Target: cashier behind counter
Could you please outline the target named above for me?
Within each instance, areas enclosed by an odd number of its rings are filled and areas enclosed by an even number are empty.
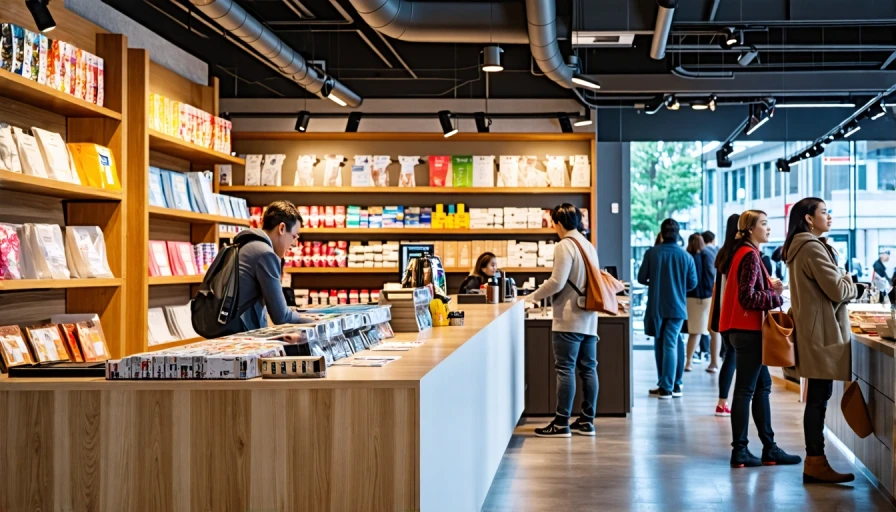
[[[245,311],[240,317],[242,325],[241,332],[267,327],[268,314],[275,325],[307,323],[312,320],[302,317],[288,307],[281,286],[282,261],[287,249],[297,240],[302,219],[295,206],[287,201],[276,201],[267,206],[262,220],[262,229],[250,229],[242,231],[234,237],[234,244],[247,244],[239,250],[239,300],[238,311]]]
[[[480,293],[480,288],[496,275],[497,271],[497,260],[495,255],[490,252],[485,252],[478,257],[475,264],[470,273],[461,284],[458,294],[473,294]]]

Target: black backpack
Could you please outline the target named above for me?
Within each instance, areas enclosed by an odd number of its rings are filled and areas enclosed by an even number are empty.
[[[192,325],[197,334],[207,339],[217,338],[242,332],[243,328],[240,318],[242,314],[254,305],[254,301],[247,302],[242,308],[237,308],[240,303],[239,286],[239,253],[242,247],[252,242],[268,242],[264,237],[250,232],[240,235],[240,242],[223,248],[218,254],[210,266],[197,293],[191,302]]]

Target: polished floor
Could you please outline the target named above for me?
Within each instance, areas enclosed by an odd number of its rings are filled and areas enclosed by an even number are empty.
[[[533,437],[533,429],[546,423],[542,418],[530,419],[517,428],[489,492],[483,510],[508,512],[566,510],[611,512],[616,511],[859,511],[864,512],[896,510],[861,474],[851,486],[804,486],[801,482],[802,466],[731,469],[728,464],[730,452],[730,420],[713,416],[717,392],[717,375],[705,373],[702,366],[685,375],[684,398],[665,401],[648,398],[647,391],[657,381],[651,351],[635,351],[635,408],[630,418],[609,418],[596,420],[597,435],[593,439],[575,435],[572,439],[545,439]],[[795,393],[776,386],[772,396],[773,425],[778,444],[787,451],[804,456],[801,421],[802,407]],[[839,470],[855,469],[830,441],[826,450],[833,466]],[[758,456],[762,449],[755,431],[751,427],[750,448]]]

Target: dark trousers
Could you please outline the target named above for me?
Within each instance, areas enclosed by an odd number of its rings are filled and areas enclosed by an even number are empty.
[[[701,354],[705,354],[709,353],[710,349],[710,335],[705,334],[701,336],[699,342],[699,351]]]
[[[719,398],[728,400],[729,392],[734,375],[737,359],[736,352],[731,345],[730,340],[728,335],[721,335],[725,354],[722,365],[719,372]]]
[[[674,387],[682,384],[686,356],[684,344],[681,340],[680,333],[685,319],[662,319],[659,331],[655,337],[655,356],[658,374],[658,386],[671,392]]]
[[[571,414],[576,388],[575,372],[576,368],[583,385],[583,399],[581,417],[588,421],[592,421],[595,415],[598,392],[597,363],[596,354],[597,336],[577,333],[559,332],[552,332],[552,341],[557,379],[557,390],[558,398],[556,415],[554,423],[558,425],[566,425]]]
[[[823,456],[825,443],[823,433],[826,410],[828,401],[832,397],[833,384],[832,380],[809,378],[808,383],[806,403],[804,412],[803,425],[807,456]]]
[[[746,449],[748,442],[748,431],[751,407],[754,421],[764,448],[774,447],[774,433],[772,429],[769,397],[772,383],[768,368],[762,364],[762,347],[761,332],[730,332],[730,342],[737,354],[734,393],[731,409],[732,438],[732,447],[736,450]]]

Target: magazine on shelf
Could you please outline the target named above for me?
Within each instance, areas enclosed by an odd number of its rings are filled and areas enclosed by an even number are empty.
[[[167,208],[168,206],[162,180],[162,172],[159,168],[153,167],[149,167],[149,202],[150,206],[164,207]]]

